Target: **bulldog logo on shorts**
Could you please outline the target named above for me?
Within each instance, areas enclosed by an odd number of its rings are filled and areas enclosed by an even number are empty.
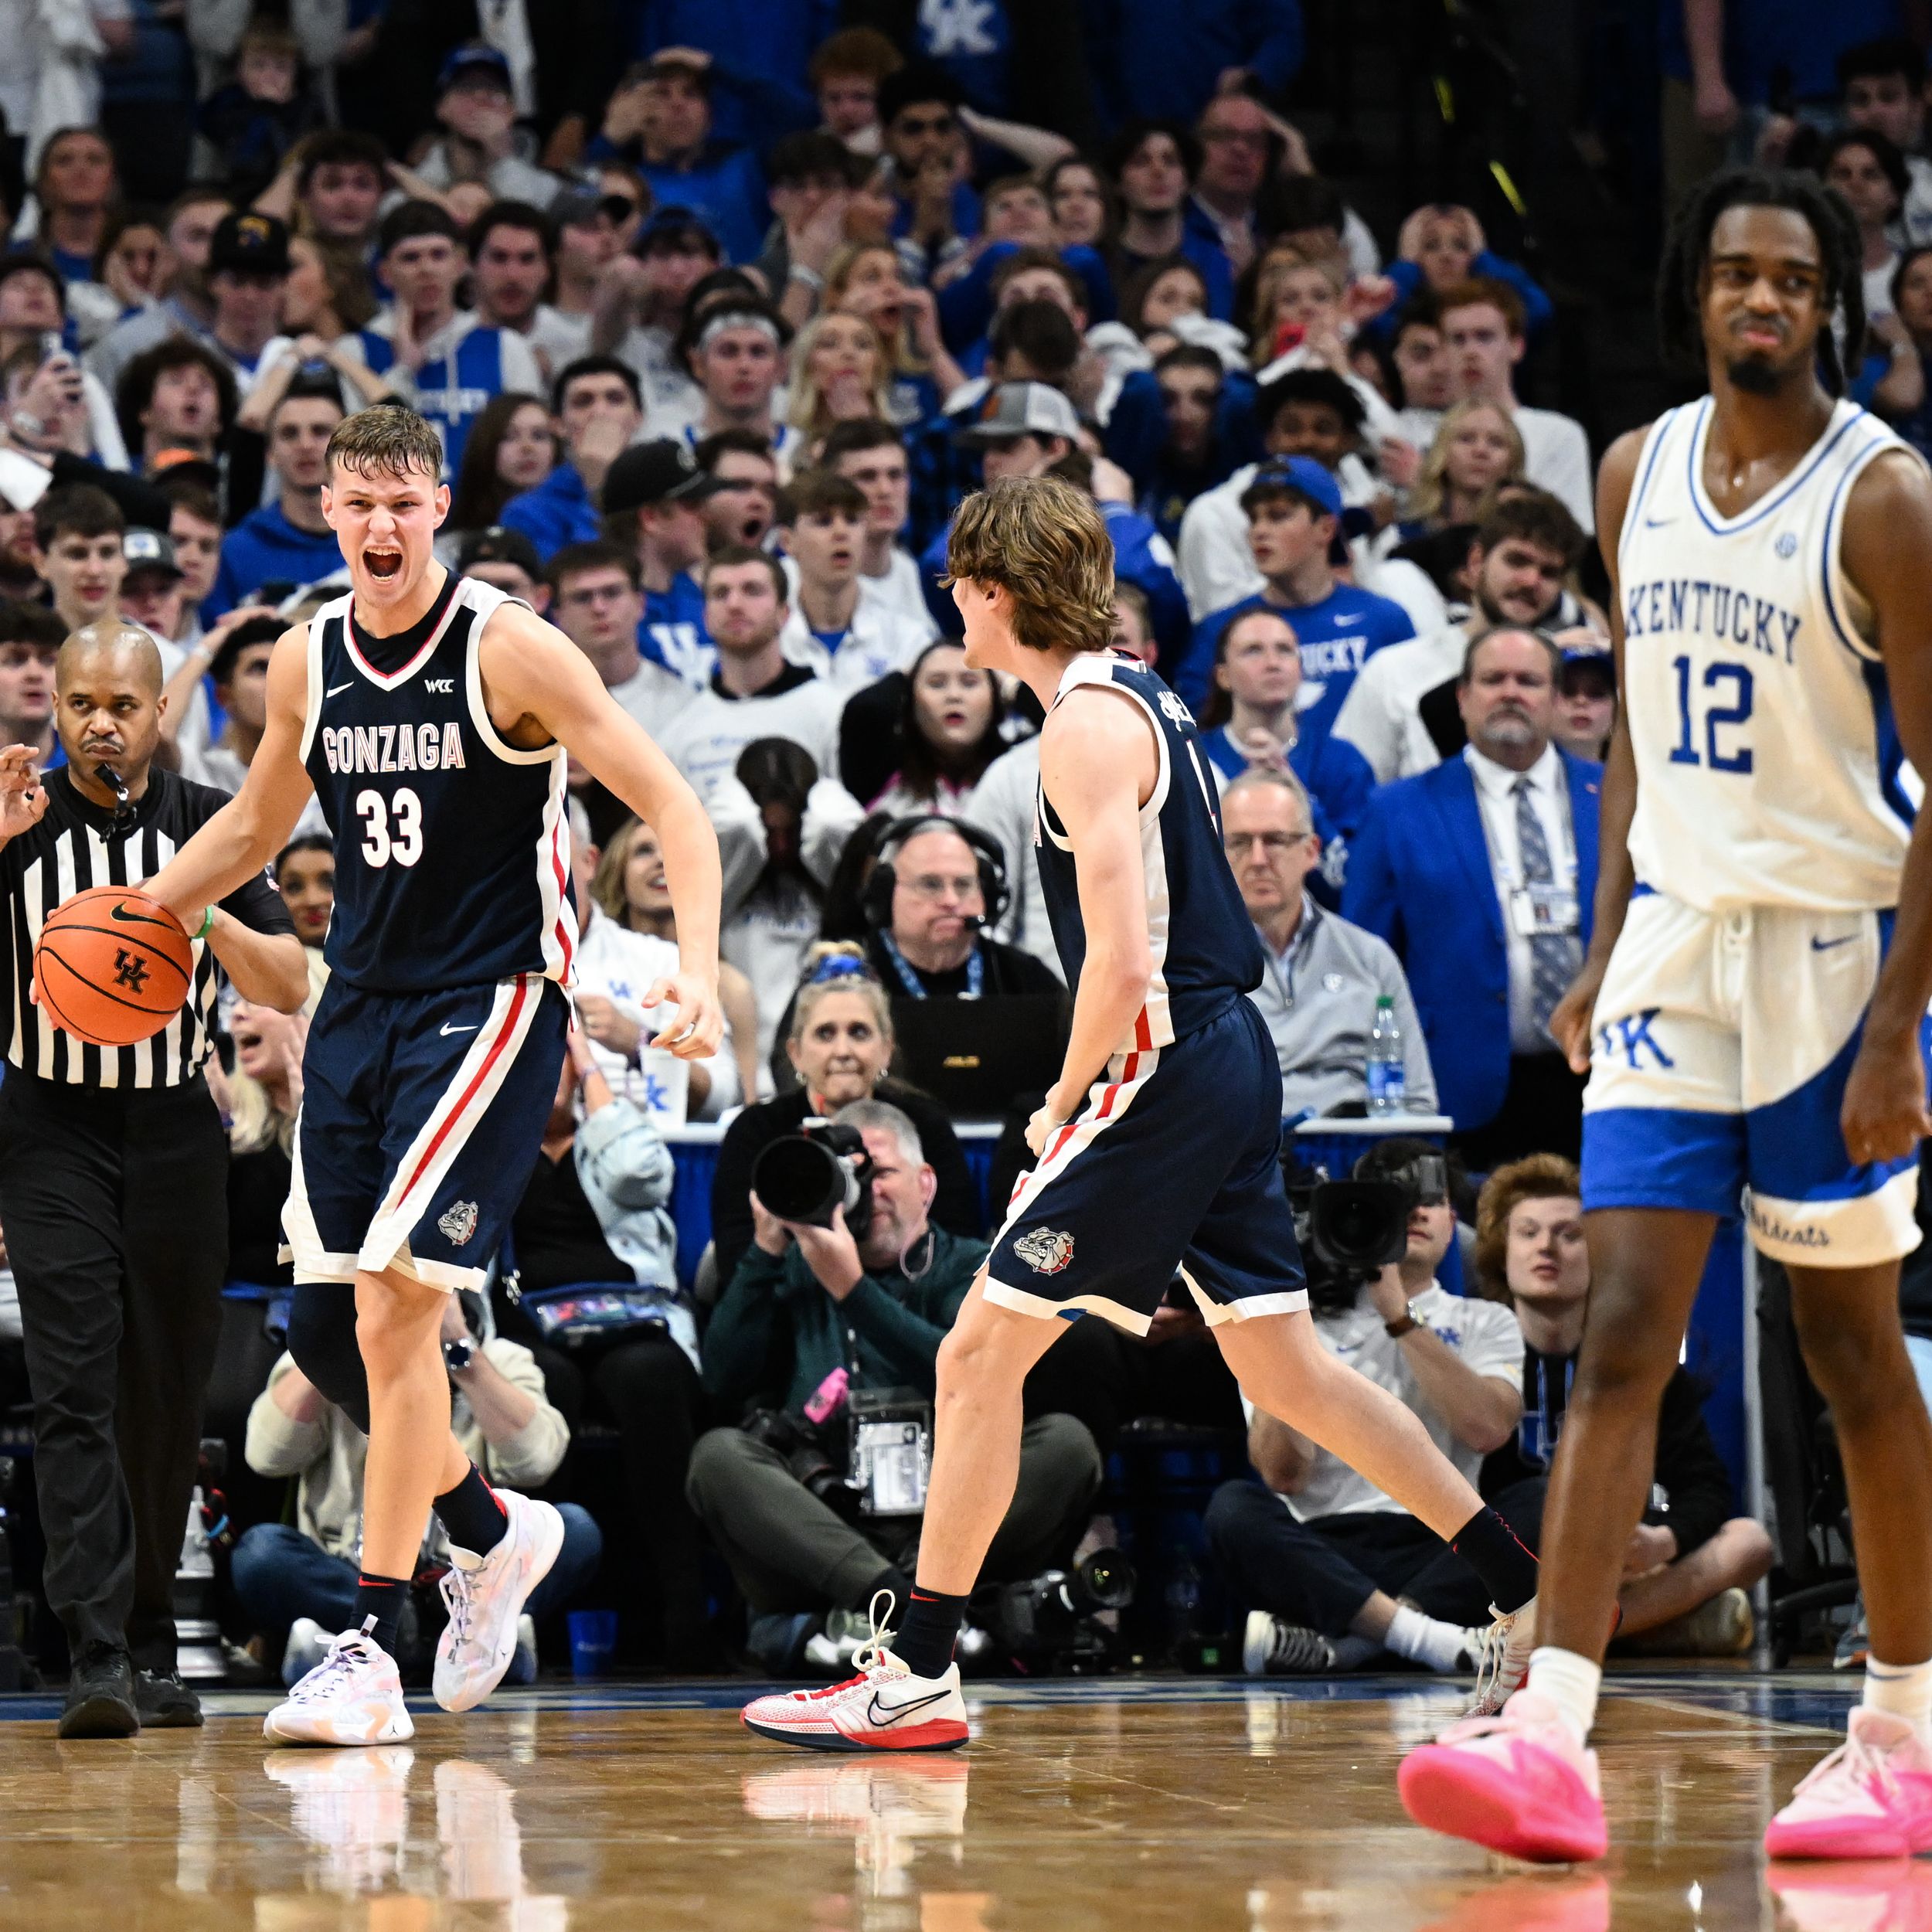
[[[1058,1274],[1070,1264],[1074,1251],[1074,1240],[1072,1235],[1041,1227],[1030,1231],[1014,1243],[1014,1253],[1036,1271],[1048,1275]]]
[[[478,1223],[478,1207],[472,1202],[457,1202],[440,1218],[437,1224],[439,1230],[453,1245],[459,1247],[468,1243],[474,1235]]]

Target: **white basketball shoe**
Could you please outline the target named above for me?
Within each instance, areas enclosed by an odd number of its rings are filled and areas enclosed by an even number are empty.
[[[406,1709],[396,1664],[372,1636],[363,1631],[345,1631],[332,1639],[325,1657],[294,1685],[286,1701],[270,1711],[264,1719],[264,1736],[274,1743],[347,1747],[396,1744],[412,1738],[414,1726]]]
[[[565,1528],[560,1512],[549,1503],[498,1489],[508,1520],[505,1532],[493,1549],[481,1556],[451,1546],[451,1567],[440,1586],[450,1619],[437,1646],[433,1692],[439,1706],[457,1713],[481,1704],[501,1682],[515,1654],[519,1619],[526,1599],[555,1563],[562,1547]]]

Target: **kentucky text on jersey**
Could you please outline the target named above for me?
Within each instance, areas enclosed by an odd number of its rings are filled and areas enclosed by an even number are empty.
[[[1803,624],[1803,614],[1730,585],[1679,577],[1629,586],[1626,590],[1624,617],[1627,638],[1663,633],[1698,634],[1794,663],[1796,644]]]

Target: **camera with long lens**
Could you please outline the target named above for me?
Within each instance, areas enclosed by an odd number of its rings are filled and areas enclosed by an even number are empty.
[[[754,1158],[751,1188],[765,1208],[782,1220],[823,1227],[832,1226],[835,1213],[842,1209],[846,1227],[856,1242],[864,1240],[872,1214],[872,1182],[875,1168],[858,1128],[814,1117],[804,1121],[799,1133],[781,1137],[767,1144]]]
[[[1108,1659],[1111,1634],[1094,1621],[1101,1611],[1126,1609],[1133,1602],[1137,1577],[1133,1565],[1121,1550],[1110,1548],[1094,1551],[1070,1571],[1058,1569],[997,1587],[983,1613],[985,1626],[998,1645],[1012,1656],[1036,1665],[1050,1664],[1056,1668],[1100,1667]]]
[[[855,1521],[860,1512],[861,1497],[848,1483],[846,1461],[833,1454],[833,1447],[821,1429],[801,1416],[782,1410],[761,1410],[747,1417],[740,1426],[743,1433],[779,1454],[791,1477],[815,1497],[848,1521]]]
[[[1311,1301],[1318,1311],[1352,1306],[1362,1287],[1386,1267],[1400,1263],[1406,1252],[1408,1223],[1416,1206],[1447,1198],[1447,1165],[1442,1155],[1418,1155],[1388,1176],[1372,1179],[1331,1180],[1324,1172],[1284,1159],[1284,1176],[1307,1276]]]

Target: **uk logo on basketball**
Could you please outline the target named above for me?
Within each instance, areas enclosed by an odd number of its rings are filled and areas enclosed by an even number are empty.
[[[441,1216],[437,1223],[438,1229],[453,1245],[459,1247],[467,1244],[474,1235],[478,1223],[478,1207],[474,1202],[457,1202]]]
[[[1029,1232],[1014,1243],[1014,1253],[1036,1271],[1049,1276],[1063,1271],[1070,1264],[1074,1253],[1074,1237],[1066,1233],[1042,1228]]]
[[[115,964],[115,984],[138,993],[141,992],[148,975],[148,964],[139,954],[122,948],[117,949]]]

